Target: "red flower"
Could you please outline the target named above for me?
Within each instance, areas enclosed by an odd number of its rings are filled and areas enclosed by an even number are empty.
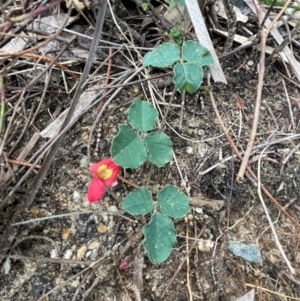
[[[90,172],[94,175],[91,181],[87,191],[88,201],[93,202],[100,200],[103,195],[105,190],[105,186],[111,186],[116,180],[121,167],[115,164],[111,158],[108,158],[91,165],[90,168]]]

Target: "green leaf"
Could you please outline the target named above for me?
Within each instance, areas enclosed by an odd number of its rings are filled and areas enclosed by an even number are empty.
[[[201,66],[199,64],[195,63],[179,63],[175,65],[174,70],[173,82],[174,82],[178,90],[181,92],[185,90],[188,92],[195,92],[200,86],[202,82],[203,74],[203,70]]]
[[[130,106],[128,114],[128,121],[132,127],[140,131],[148,131],[153,130],[155,124],[155,120],[158,116],[158,111],[154,108],[146,101],[138,99],[135,99],[132,105]]]
[[[144,142],[147,148],[148,152],[148,160],[152,163],[158,167],[162,167],[167,163],[170,161],[172,154],[172,144],[170,138],[165,134],[161,132],[155,132],[150,134],[149,134],[144,138]]]
[[[188,62],[192,63],[193,62],[200,64],[201,66],[210,65],[214,62],[212,57],[209,51],[199,43],[195,41],[188,41],[183,44],[182,49],[182,58]]]
[[[175,27],[171,29],[170,32],[171,37],[174,37],[172,38],[177,37],[180,35],[180,32],[178,28],[176,27]]]
[[[151,221],[148,224],[144,226],[143,231],[145,238],[143,245],[148,254],[149,258],[152,263],[160,263],[166,260],[170,254],[174,245],[176,241],[176,232],[173,223],[171,219],[164,215],[159,213],[155,213],[152,217]]]
[[[157,197],[159,207],[160,206],[162,213],[166,215],[171,217],[178,218],[185,216],[186,214],[189,210],[190,209],[188,197],[175,186],[171,185],[166,185],[162,190],[158,192]]]
[[[110,150],[111,156],[115,163],[116,163],[124,168],[136,168],[146,161],[147,155],[147,151],[145,146],[143,142],[139,139],[134,131],[128,126],[124,124],[119,125],[119,130],[118,134],[114,137],[112,141],[112,145]]]
[[[161,68],[173,65],[174,63],[180,59],[180,51],[177,45],[173,43],[169,42],[167,42],[160,45],[156,48],[145,55],[143,61],[143,66],[148,66],[161,67]]]
[[[123,210],[128,212],[133,215],[144,215],[150,212],[153,208],[153,203],[151,193],[148,189],[144,187],[141,187],[134,190],[130,193],[123,199],[122,206]]]

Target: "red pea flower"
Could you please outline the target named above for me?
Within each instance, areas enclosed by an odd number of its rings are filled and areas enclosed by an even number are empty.
[[[91,165],[90,168],[90,172],[92,173],[93,177],[88,188],[87,195],[89,202],[95,202],[101,199],[103,195],[105,190],[105,186],[111,186],[116,180],[121,167],[115,164],[111,158],[108,158]]]

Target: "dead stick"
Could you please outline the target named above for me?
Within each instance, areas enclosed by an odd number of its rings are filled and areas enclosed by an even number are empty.
[[[173,276],[166,286],[160,297],[163,298],[165,294],[175,279],[177,275],[181,269],[186,260],[189,256],[196,245],[199,239],[203,233],[207,225],[205,224],[202,228],[198,235],[196,240],[193,243],[189,251],[181,262]]]
[[[209,94],[212,105],[221,128],[223,131],[229,143],[232,147],[237,156],[240,160],[242,160],[242,156],[237,148],[234,143],[231,137],[228,133],[228,131],[224,124],[220,115],[218,111],[214,97],[211,91],[209,91]],[[261,188],[263,191],[267,196],[283,214],[287,216],[296,226],[300,228],[300,224],[285,210],[271,194],[261,183]],[[257,177],[254,173],[249,165],[247,165],[247,170],[251,176],[255,181],[257,181]],[[210,86],[210,76],[208,76],[208,86]]]
[[[111,56],[112,58],[112,49],[110,46],[109,51],[108,57],[109,55],[109,57],[107,69],[106,77],[104,86],[108,86],[109,82],[110,75],[112,62]],[[98,112],[100,112],[103,106],[104,98],[106,94],[106,89],[103,93],[103,98],[100,102],[98,106]]]
[[[58,62],[55,61],[54,64],[56,67],[66,72],[75,80],[79,80],[79,75],[74,72],[67,67],[63,65]],[[34,58],[40,60],[44,62],[48,62],[49,63],[53,61],[53,59],[33,53],[25,53],[22,57],[30,58]]]
[[[94,261],[82,261],[76,260],[62,259],[58,259],[43,257],[35,257],[16,255],[1,255],[0,253],[0,258],[10,258],[16,260],[25,260],[41,262],[45,263],[45,262],[49,263],[60,264],[69,264],[84,265],[88,265],[94,263]]]
[[[254,115],[253,120],[253,124],[246,150],[243,157],[241,165],[239,171],[237,175],[237,181],[238,181],[244,177],[244,174],[248,164],[249,158],[251,154],[255,138],[258,125],[259,115],[261,104],[261,100],[263,85],[264,74],[265,68],[265,51],[266,37],[264,29],[262,29],[261,32],[261,43],[260,52],[259,71],[257,91],[256,101]]]
[[[30,167],[32,166],[32,164],[27,162],[19,161],[20,160],[7,159],[7,163],[8,162],[12,164],[20,165]],[[41,168],[41,165],[35,165],[34,168],[38,168],[37,169]]]
[[[132,182],[119,175],[118,174],[118,179],[119,179],[123,182],[135,188],[139,188],[139,186]]]

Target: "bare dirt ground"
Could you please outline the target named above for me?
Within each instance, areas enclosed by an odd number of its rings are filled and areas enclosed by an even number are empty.
[[[178,238],[170,257],[163,263],[155,265],[150,262],[142,246],[141,228],[150,217],[133,217],[121,211],[121,201],[133,188],[130,184],[145,185],[149,179],[150,164],[146,163],[138,169],[122,171],[122,179],[108,191],[100,202],[89,204],[85,197],[90,178],[88,164],[110,156],[111,139],[118,133],[118,125],[126,122],[126,113],[134,98],[144,99],[157,106],[164,112],[173,88],[170,76],[165,76],[162,70],[152,69],[149,76],[161,74],[163,78],[140,82],[146,75],[141,73],[134,77],[135,84],[124,86],[114,98],[107,101],[116,88],[108,89],[104,99],[80,116],[65,135],[46,177],[31,206],[26,208],[29,191],[38,168],[21,179],[50,139],[41,137],[34,143],[32,139],[68,108],[74,94],[75,79],[70,74],[81,74],[86,58],[78,58],[78,51],[86,51],[89,40],[78,36],[59,59],[60,63],[77,59],[75,64],[69,63],[67,69],[78,73],[70,73],[56,65],[44,75],[40,74],[49,62],[42,59],[43,49],[32,50],[40,57],[34,58],[24,55],[6,57],[1,63],[6,105],[0,144],[5,140],[0,158],[1,168],[0,256],[2,263],[0,282],[0,299],[4,301],[47,300],[98,300],[103,301],[120,300],[177,300],[234,301],[255,287],[255,300],[300,300],[300,261],[299,240],[300,206],[299,202],[300,172],[299,132],[300,108],[299,81],[292,82],[281,76],[287,72],[281,61],[277,61],[266,68],[257,133],[249,165],[262,184],[278,202],[282,212],[264,192],[262,196],[284,252],[294,272],[289,268],[277,245],[257,191],[257,182],[247,173],[242,181],[236,181],[236,175],[241,164],[223,132],[206,90],[186,95],[182,128],[179,124],[181,95],[177,93],[167,121],[166,133],[171,137],[175,156],[165,168],[155,168],[150,177],[149,187],[155,192],[167,184],[172,184],[189,193],[192,209],[185,218],[174,220]],[[252,126],[258,79],[257,67],[259,52],[254,48],[247,48],[220,61],[229,84],[212,83],[212,91],[222,120],[239,151],[243,154],[248,142]],[[121,46],[111,46],[116,55],[112,58],[109,72],[106,63],[89,78],[88,90],[98,92],[96,84],[104,85],[106,74],[110,72],[109,82],[121,77],[121,73],[134,68],[131,59],[139,61],[134,50],[120,45],[125,42],[110,16],[106,17],[104,38]],[[116,16],[155,45],[157,39],[161,39],[165,29],[155,22],[145,23],[145,17],[152,14],[143,13],[131,2],[126,4],[114,3]],[[81,15],[67,28],[73,32],[62,32],[48,49],[47,56],[52,58],[62,49],[63,39],[68,40],[75,31],[90,36],[86,19]],[[261,252],[261,262],[254,263],[233,255],[228,248],[229,240],[256,244]],[[96,70],[107,56],[108,47],[100,47],[91,72]],[[29,145],[33,145],[25,156],[17,160],[29,162],[29,166],[23,167],[7,159],[17,159]],[[217,49],[221,50],[225,40],[212,34],[212,39]],[[118,266],[124,258],[133,263],[127,269],[119,271]],[[95,23],[93,10],[84,9],[88,19]],[[237,95],[244,101],[244,109],[240,110],[236,103]],[[30,82],[37,74],[40,78],[32,86]],[[138,39],[132,38],[137,47],[142,45]],[[97,117],[104,104],[105,110],[97,121]],[[128,37],[132,37],[132,31],[125,31]],[[221,26],[226,27],[226,22],[221,20]],[[147,50],[138,50],[143,56]],[[249,29],[257,24],[253,20]],[[286,86],[288,97],[285,92],[283,80]],[[38,163],[43,164],[44,155]]]

